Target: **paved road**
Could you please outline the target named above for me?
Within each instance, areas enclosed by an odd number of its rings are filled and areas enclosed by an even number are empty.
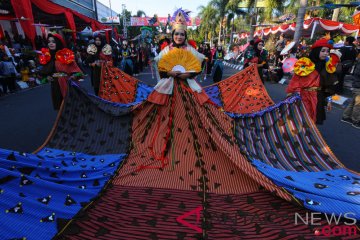
[[[50,85],[44,85],[30,90],[26,90],[4,97],[0,97],[0,148],[10,149],[18,151],[31,152],[38,148],[44,142],[50,131],[56,118],[57,113],[52,108],[50,96]],[[328,145],[339,159],[349,168],[360,172],[360,130],[354,128],[347,124],[340,122],[342,111],[341,107],[335,107],[332,111],[328,113],[328,118],[324,125],[318,127]],[[285,85],[265,83],[266,87],[270,95],[275,102],[281,101],[285,96]],[[155,79],[152,79],[152,75],[149,69],[137,77],[148,84],[155,84]],[[238,71],[225,66],[224,78],[232,75]],[[81,84],[88,90],[92,92],[89,79]],[[206,80],[201,83],[203,86],[213,84],[212,80],[209,76]]]

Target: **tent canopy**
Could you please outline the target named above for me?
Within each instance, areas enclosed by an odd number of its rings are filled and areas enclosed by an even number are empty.
[[[19,20],[22,27],[26,35],[32,42],[34,47],[35,31],[35,26],[33,25],[35,21],[45,23],[56,25],[64,25],[64,21],[66,26],[73,31],[73,38],[75,42],[76,36],[77,27],[83,29],[85,25],[91,26],[94,31],[102,29],[106,27],[101,24],[97,21],[81,14],[73,10],[56,4],[48,0],[11,0],[11,3],[14,10],[16,17],[20,19],[23,17],[27,20]],[[56,17],[53,16],[60,15]]]

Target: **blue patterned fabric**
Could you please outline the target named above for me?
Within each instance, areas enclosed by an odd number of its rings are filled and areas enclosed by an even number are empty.
[[[146,100],[149,94],[153,91],[153,87],[141,82],[139,82],[137,86],[136,93],[135,102],[140,102]]]
[[[221,98],[221,94],[218,85],[212,85],[214,86],[210,86],[206,88],[204,88],[204,89],[206,93],[215,104],[221,107],[223,107],[223,104]]]
[[[1,224],[0,239],[22,238],[26,237],[27,240],[50,239],[56,234],[63,223],[70,219],[83,207],[95,197],[96,197],[126,156],[125,154],[117,154],[99,155],[95,156],[46,148],[36,154],[29,154],[0,149],[0,214]]]
[[[300,172],[288,171],[274,168],[257,160],[253,160],[252,162],[258,170],[273,181],[277,185],[283,187],[288,191],[293,194],[294,197],[301,201],[304,206],[309,209],[318,212],[333,214],[340,216],[346,213],[353,213],[351,217],[360,220],[360,176],[351,173],[345,169],[340,169],[327,171],[313,172]]]

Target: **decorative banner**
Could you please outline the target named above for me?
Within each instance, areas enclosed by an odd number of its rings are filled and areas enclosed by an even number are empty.
[[[130,20],[130,26],[150,26],[149,20],[153,18],[147,17],[131,17]],[[186,24],[189,26],[199,26],[201,21],[200,22],[200,18],[196,17],[197,18],[190,18],[190,21]],[[159,23],[163,24],[161,25],[166,25],[168,20],[168,18],[166,17],[157,17],[157,22],[152,26],[159,26]]]
[[[120,18],[117,16],[114,16],[110,17],[104,17],[99,20],[103,23],[120,23]]]

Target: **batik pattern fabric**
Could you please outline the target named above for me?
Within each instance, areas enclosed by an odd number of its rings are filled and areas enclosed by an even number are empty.
[[[70,88],[59,116],[52,132],[49,136],[49,141],[33,154],[0,149],[0,214],[2,221],[2,226],[0,232],[0,239],[51,239],[82,209],[101,194],[102,189],[106,186],[127,155],[130,145],[129,140],[120,141],[120,139],[129,139],[131,132],[131,115],[129,110],[131,106],[111,103],[107,103],[100,99],[93,96],[89,96],[81,89],[70,83]],[[116,131],[120,126],[124,126],[121,131]]]
[[[44,144],[37,152],[44,160],[37,159],[32,171],[18,167],[12,170],[14,163],[11,151],[4,150],[3,158],[10,158],[1,165],[1,171],[11,171],[9,178],[5,173],[1,179],[0,209],[4,229],[10,229],[19,220],[24,226],[34,224],[34,229],[23,228],[20,233],[0,230],[5,239],[24,237],[34,240],[35,228],[37,235],[44,234],[44,239],[139,239],[276,239],[289,238],[318,239],[317,230],[329,225],[323,216],[316,227],[305,224],[294,225],[295,212],[304,218],[308,215],[307,208],[313,211],[343,213],[354,211],[357,219],[359,218],[358,187],[359,175],[355,173],[350,174],[336,158],[324,141],[304,109],[298,96],[274,105],[270,104],[256,112],[243,107],[240,113],[224,111],[224,103],[220,106],[211,101],[200,103],[186,82],[175,79],[173,95],[169,95],[169,104],[161,105],[147,101],[127,103],[115,103],[87,94],[75,84],[70,84],[70,89],[53,130]],[[20,183],[35,187],[40,185],[32,175],[37,173],[48,182],[54,178],[58,187],[52,192],[47,191],[46,185],[34,192],[42,200],[51,195],[51,200],[63,199],[70,195],[70,202],[85,202],[66,215],[60,213],[68,208],[58,203],[49,210],[41,203],[29,206],[14,186]],[[98,189],[83,197],[81,190],[92,190],[97,175],[100,179]],[[40,213],[32,218],[10,212],[20,210],[24,213],[29,211]],[[72,153],[86,160],[69,158],[66,170],[62,160]],[[44,226],[38,217],[50,217],[54,222]],[[209,86],[214,93],[219,88],[219,94],[226,101],[218,85]],[[64,185],[74,187],[78,192],[69,192]],[[343,239],[357,239],[356,235],[346,235]],[[1,196],[6,193],[12,196],[11,201]],[[45,165],[45,170],[38,166],[38,161]],[[319,239],[329,239],[320,232]],[[255,83],[260,80],[255,73]],[[24,174],[29,179],[20,179]],[[245,74],[244,82],[250,77]],[[345,226],[342,220],[338,226]],[[53,155],[45,151],[55,151]],[[338,191],[330,191],[336,186]],[[15,153],[16,158],[22,153]],[[333,181],[328,183],[323,178]]]

